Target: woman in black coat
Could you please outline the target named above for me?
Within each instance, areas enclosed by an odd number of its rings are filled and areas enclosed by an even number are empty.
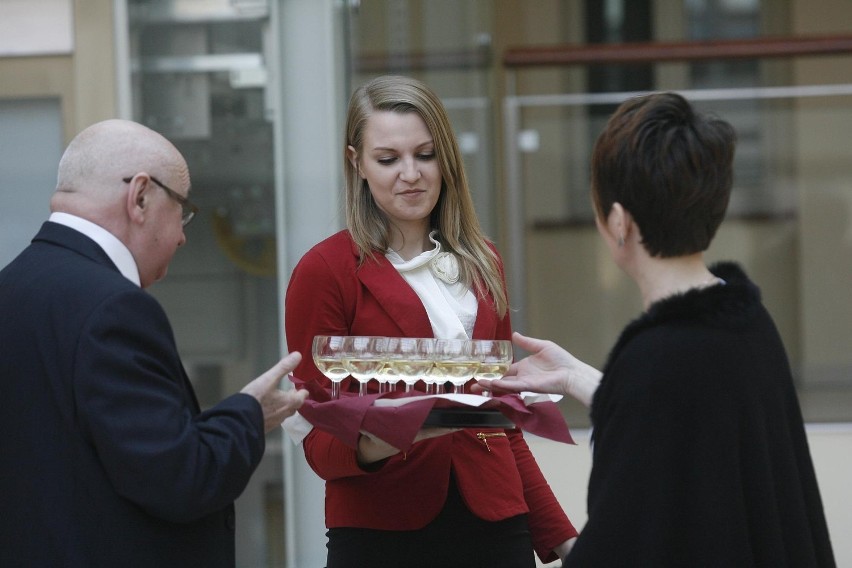
[[[623,330],[601,374],[552,343],[515,334],[515,344],[533,354],[514,365],[505,379],[491,383],[488,388],[566,393],[590,405],[593,429],[593,463],[588,492],[588,521],[563,565],[568,566],[713,566],[835,566],[835,562],[801,414],[784,346],[756,287],[736,264],[726,262],[707,268],[703,256],[725,214],[731,190],[735,134],[729,123],[697,113],[679,94],[661,93],[628,100],[617,109],[596,143],[592,160],[592,190],[597,226],[616,264],[637,283],[646,310]]]

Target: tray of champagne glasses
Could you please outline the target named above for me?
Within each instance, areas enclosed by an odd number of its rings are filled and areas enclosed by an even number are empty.
[[[402,387],[406,393],[414,394],[419,390],[414,385],[423,384],[421,392],[435,393],[450,389],[455,393],[463,393],[465,385],[472,380],[491,380],[502,377],[508,370],[513,358],[512,343],[507,340],[484,340],[362,336],[331,336],[317,335],[313,339],[312,354],[316,368],[330,381],[332,401],[340,398],[341,382],[348,376],[358,382],[359,396],[365,396],[377,390],[380,394],[399,391]]]
[[[517,429],[562,442],[573,443],[567,424],[555,403],[560,397],[532,393],[474,394],[468,390],[473,379],[482,382],[503,377],[510,368],[513,357],[511,341],[505,340],[476,340],[365,336],[315,336],[312,347],[313,362],[324,378],[304,380],[291,374],[290,381],[311,393],[297,414],[285,420],[283,426],[294,441],[299,443],[315,428],[330,434],[350,447],[356,447],[362,432],[367,432],[404,451],[413,444],[421,427]]]

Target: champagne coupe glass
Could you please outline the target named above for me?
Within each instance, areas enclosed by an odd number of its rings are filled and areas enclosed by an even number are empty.
[[[513,360],[513,349],[511,341],[505,340],[474,340],[473,349],[474,358],[479,361],[479,365],[474,375],[474,378],[484,380],[494,380],[503,377],[508,370]]]
[[[332,389],[332,399],[339,399],[340,395],[340,385],[342,381],[350,373],[343,364],[344,354],[344,336],[333,336],[319,335],[314,337],[312,347],[312,352],[313,360],[318,370],[331,381]]]
[[[376,375],[376,379],[379,384],[379,394],[390,392],[396,389],[396,384],[400,381],[400,377],[396,374],[395,370],[390,364],[389,359],[394,348],[394,344],[400,338],[394,337],[387,337],[382,350],[384,363],[382,367]]]
[[[359,383],[359,396],[367,395],[367,385],[371,379],[376,377],[384,365],[385,359],[385,346],[388,338],[375,336],[348,336],[344,342],[344,366],[348,371]]]
[[[421,378],[425,384],[426,394],[439,394],[443,393],[443,385],[447,379],[440,372],[435,364],[437,361],[437,355],[433,354],[432,366]]]
[[[395,376],[393,369],[387,360],[387,355],[386,355],[384,364],[377,374],[376,379],[379,385],[379,394],[386,393],[396,390],[396,385],[400,379],[396,374]]]
[[[427,376],[432,368],[433,364],[434,340],[430,338],[388,338],[388,356],[386,364],[393,376],[405,383],[405,392],[412,392],[417,381]]]
[[[463,394],[465,382],[471,380],[479,365],[473,354],[473,341],[466,339],[437,339],[436,344],[436,357],[435,368],[440,376],[444,377],[454,386],[454,393]]]

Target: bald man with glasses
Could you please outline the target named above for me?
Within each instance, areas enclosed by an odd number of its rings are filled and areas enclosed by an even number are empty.
[[[92,125],[73,139],[61,159],[49,217],[28,248],[0,272],[0,494],[3,512],[0,527],[0,566],[127,567],[231,567],[235,565],[234,502],[246,486],[265,450],[265,435],[298,409],[306,393],[279,389],[279,381],[299,363],[300,355],[294,352],[216,406],[202,412],[180,360],[170,324],[162,308],[144,289],[164,277],[175,251],[186,242],[184,228],[199,209],[189,200],[190,178],[187,164],[177,149],[161,135],[133,121],[111,120]]]

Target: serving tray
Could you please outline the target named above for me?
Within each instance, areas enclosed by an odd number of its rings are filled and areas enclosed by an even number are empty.
[[[473,428],[516,428],[516,425],[497,409],[483,409],[472,407],[467,408],[457,407],[432,408],[423,424],[423,427]]]

